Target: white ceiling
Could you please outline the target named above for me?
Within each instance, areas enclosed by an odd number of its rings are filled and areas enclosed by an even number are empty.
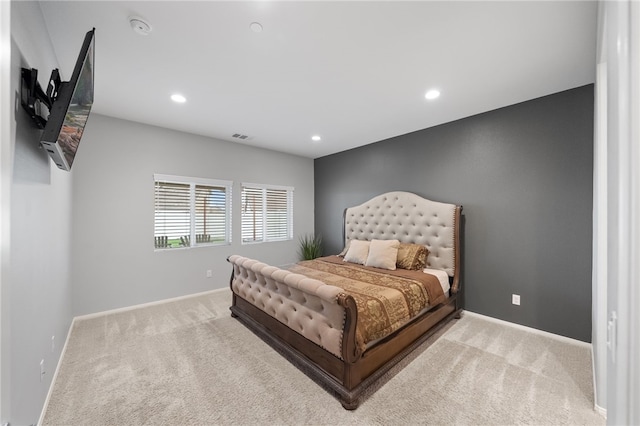
[[[41,6],[64,80],[70,78],[85,32],[96,27],[95,112],[101,114],[231,141],[234,132],[251,136],[242,143],[315,158],[594,82],[595,78],[597,2],[593,1],[427,2],[286,2],[264,1],[253,2],[155,1],[125,2],[80,1],[42,2]],[[154,28],[148,36],[140,36],[131,29],[128,18],[133,15],[146,19]],[[439,88],[441,98],[428,102],[423,95],[429,88]],[[176,91],[186,96],[187,102],[179,105],[168,99]],[[250,29],[251,22],[259,22],[264,30],[257,34]],[[310,140],[315,133],[322,136],[321,143]]]

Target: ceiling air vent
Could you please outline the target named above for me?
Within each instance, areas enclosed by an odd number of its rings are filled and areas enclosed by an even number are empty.
[[[233,134],[232,137],[235,138],[243,140],[249,139],[249,136],[247,135],[245,135],[237,133],[235,134]]]

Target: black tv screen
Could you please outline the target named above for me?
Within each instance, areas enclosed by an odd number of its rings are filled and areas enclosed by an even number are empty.
[[[86,35],[78,58],[75,65],[71,79],[61,83],[57,96],[52,105],[51,112],[41,138],[41,143],[59,168],[67,171],[71,169],[94,99],[94,39],[95,29],[91,29]]]

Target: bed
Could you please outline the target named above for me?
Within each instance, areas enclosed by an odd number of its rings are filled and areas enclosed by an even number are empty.
[[[428,200],[412,193],[397,191],[380,195],[360,205],[345,209],[343,233],[346,248],[341,254],[298,263],[285,269],[268,265],[257,260],[235,255],[228,258],[233,267],[230,284],[232,292],[231,314],[310,377],[336,396],[345,409],[356,409],[364,391],[447,322],[459,316],[462,308],[461,275],[461,206]],[[389,263],[394,249],[410,256],[402,259],[419,260],[409,266],[402,264],[399,256]],[[427,253],[422,265],[419,258]]]

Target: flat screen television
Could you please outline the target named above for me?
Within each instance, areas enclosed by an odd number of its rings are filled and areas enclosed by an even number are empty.
[[[63,170],[70,171],[94,100],[94,42],[95,28],[86,34],[70,80],[65,82],[59,82],[59,88],[54,88],[54,100],[51,106],[51,110],[40,141],[58,167]],[[48,88],[49,93],[52,88]]]

